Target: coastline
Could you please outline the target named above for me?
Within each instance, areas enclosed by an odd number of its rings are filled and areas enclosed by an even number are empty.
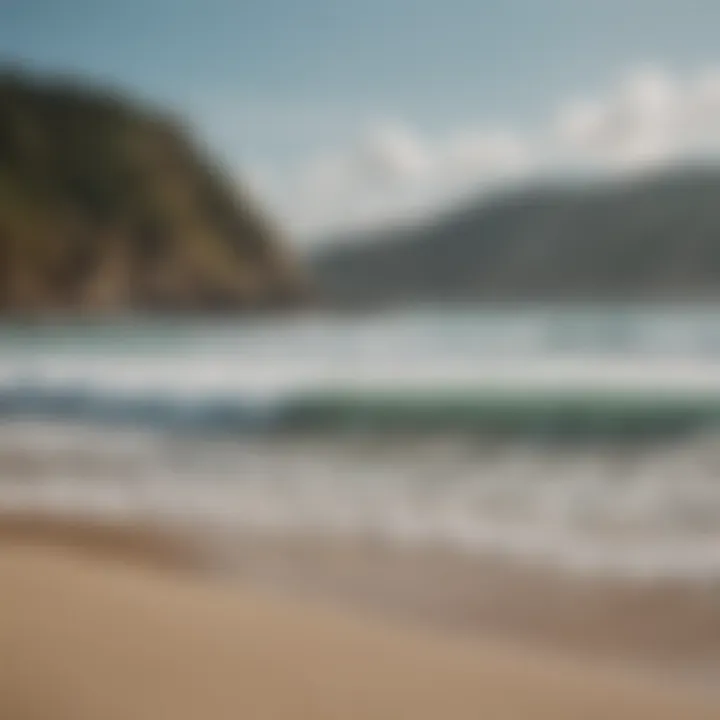
[[[520,640],[527,627],[514,637],[478,623],[473,630],[437,621],[450,616],[450,602],[435,604],[436,619],[407,604],[417,589],[408,579],[418,572],[426,586],[453,588],[455,573],[465,574],[467,566],[452,567],[447,558],[390,558],[386,549],[289,539],[281,545],[256,538],[232,547],[235,567],[206,565],[207,554],[196,554],[198,535],[179,541],[159,529],[36,518],[0,520],[0,584],[3,590],[0,618],[0,712],[5,717],[96,719],[170,717],[182,719],[235,717],[313,719],[344,717],[366,720],[403,716],[417,718],[475,718],[484,713],[498,720],[532,718],[712,718],[720,713],[718,694],[673,677],[631,669],[617,657],[571,651],[572,647]],[[516,594],[517,607],[531,608],[543,600],[535,577],[532,593]],[[367,590],[365,595],[340,583],[339,567]]]
[[[621,577],[570,571],[495,554],[462,553],[455,548],[435,546],[404,546],[371,539],[302,535],[277,536],[241,534],[221,542],[231,545],[223,570],[239,579],[294,597],[325,600],[404,623],[422,626],[456,637],[494,639],[543,652],[548,651],[686,681],[714,685],[720,677],[720,581]]]

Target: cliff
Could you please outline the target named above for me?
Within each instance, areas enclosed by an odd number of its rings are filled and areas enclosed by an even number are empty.
[[[7,71],[0,76],[0,312],[22,314],[157,311],[228,311],[292,305],[305,295],[305,281],[271,223],[206,154],[176,120],[123,97],[62,78],[42,78]]]

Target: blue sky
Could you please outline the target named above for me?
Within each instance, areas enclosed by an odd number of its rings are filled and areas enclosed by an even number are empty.
[[[720,53],[720,4],[715,0],[347,0],[39,0],[0,0],[0,57],[55,70],[69,70],[112,81],[144,97],[170,104],[186,115],[237,171],[256,178],[259,191],[268,193],[293,226],[293,209],[283,207],[283,194],[297,195],[288,175],[298,184],[324,161],[327,186],[337,177],[339,157],[377,128],[375,146],[397,154],[420,173],[424,146],[482,130],[502,145],[511,135],[527,139],[537,134],[569,99],[608,95],[639,67],[678,84],[687,76],[714,68]],[[422,204],[432,192],[427,188],[409,204]]]

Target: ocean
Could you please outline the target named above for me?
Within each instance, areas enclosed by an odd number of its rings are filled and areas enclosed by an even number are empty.
[[[366,316],[306,315],[283,319],[137,319],[132,321],[5,325],[0,330],[0,509],[207,524],[277,537],[307,534],[329,538],[373,538],[398,546],[451,548],[464,553],[511,557],[575,572],[639,578],[720,579],[720,313],[717,308],[567,307],[418,309]]]

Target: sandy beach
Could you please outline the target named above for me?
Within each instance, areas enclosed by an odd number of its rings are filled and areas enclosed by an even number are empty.
[[[9,720],[74,720],[239,718],[294,720],[336,718],[486,718],[516,720],[540,718],[669,718],[714,718],[720,716],[720,698],[684,686],[551,652],[521,651],[517,645],[479,637],[462,638],[411,622],[398,622],[374,613],[351,610],[339,603],[312,600],[192,572],[199,562],[179,544],[148,531],[76,525],[25,518],[0,524],[0,717]]]
[[[394,545],[371,539],[308,536],[278,537],[243,535],[232,544],[232,571],[238,576],[259,585],[302,597],[330,598],[337,603],[401,620],[407,619],[451,635],[484,639],[491,637],[616,665],[663,673],[716,686],[720,677],[720,584],[711,578],[694,581],[652,578],[622,578],[610,575],[563,571],[545,565],[491,554],[465,553],[447,547]]]

